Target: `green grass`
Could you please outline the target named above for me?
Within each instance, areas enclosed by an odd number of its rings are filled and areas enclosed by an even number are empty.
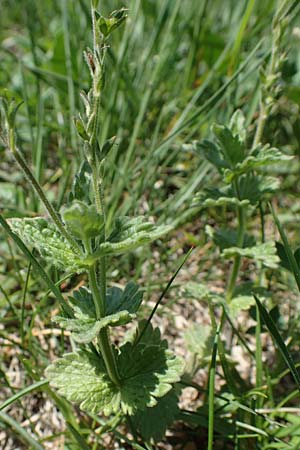
[[[141,318],[152,317],[153,305],[160,303],[153,320],[167,326],[166,333],[171,343],[177,338],[174,350],[185,355],[189,349],[188,371],[176,388],[185,400],[170,428],[173,437],[162,437],[162,448],[184,448],[188,442],[196,448],[221,449],[300,449],[298,376],[299,356],[299,259],[296,251],[300,245],[298,220],[299,178],[299,125],[300,71],[298,58],[300,15],[298,1],[168,0],[129,0],[122,2],[102,0],[100,5],[103,15],[122,6],[128,7],[128,20],[112,37],[106,60],[106,81],[101,110],[100,144],[116,135],[116,143],[106,159],[104,170],[104,195],[107,208],[107,228],[111,226],[115,215],[145,215],[153,217],[160,224],[169,223],[174,229],[169,237],[127,255],[113,258],[107,274],[108,284],[125,284],[125,280],[132,279],[141,284],[145,295]],[[44,370],[50,361],[75,344],[50,321],[60,304],[66,309],[65,297],[86,280],[84,275],[67,276],[44,261],[7,228],[6,218],[45,215],[43,206],[3,145],[0,149],[0,312],[2,325],[0,329],[2,394],[1,399],[0,433],[4,430],[7,448],[52,448],[46,445],[63,438],[67,449],[85,448],[96,449],[107,448],[107,433],[120,448],[156,448],[156,444],[145,441],[132,423],[119,423],[116,417],[106,419],[81,412],[44,383]],[[7,88],[24,101],[17,114],[16,129],[19,147],[50,202],[58,210],[65,203],[75,174],[83,157],[83,147],[73,124],[73,117],[83,110],[79,92],[89,88],[89,74],[83,59],[83,50],[92,44],[89,0],[2,1],[0,5],[0,89]],[[280,183],[270,210],[267,196],[256,209],[247,209],[247,220],[232,206],[202,208],[195,200],[209,187],[222,188],[222,178],[193,142],[212,137],[211,124],[227,124],[236,109],[242,109],[246,119],[248,149],[256,139],[295,156],[291,163],[278,163],[258,170],[265,176],[274,176]],[[282,240],[281,259],[276,269],[237,255],[228,260],[220,258],[220,250],[205,231],[207,223],[215,231],[219,227],[237,230],[241,247],[246,233],[253,235],[258,242]],[[44,404],[46,398],[60,411],[66,427],[40,432],[39,421],[32,421],[33,411]],[[272,22],[278,8],[287,6],[288,19],[276,48],[276,77],[268,84],[261,71],[273,75],[270,60],[274,46]],[[192,246],[196,247],[170,287],[168,283],[178,268],[178,261]],[[176,329],[176,314],[184,315],[189,325],[186,330]],[[252,298],[249,303],[232,306],[238,292]],[[208,338],[201,316],[205,310],[211,319],[211,330]],[[190,386],[197,394],[197,400],[189,403],[184,386]],[[17,383],[11,376],[10,367],[15,367],[22,376]],[[271,107],[266,100],[268,94],[273,95]],[[241,361],[231,349],[238,349]],[[238,362],[243,362],[244,374]]]

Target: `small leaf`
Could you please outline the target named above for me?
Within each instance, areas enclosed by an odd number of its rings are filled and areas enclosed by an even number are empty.
[[[110,254],[121,254],[135,249],[141,246],[149,243],[157,239],[170,231],[173,227],[165,225],[157,226],[149,222],[146,222],[143,217],[139,217],[132,219],[125,217],[120,217],[115,220],[114,228],[107,241],[101,244],[95,252],[89,259],[92,261],[103,255]]]
[[[153,439],[156,442],[160,441],[164,436],[167,429],[176,419],[179,412],[177,394],[173,388],[170,392],[163,397],[159,399],[157,405],[151,408],[147,408],[145,411],[140,411],[131,418],[134,426],[145,441],[148,442]]]
[[[101,159],[105,158],[112,148],[116,143],[116,136],[113,136],[113,137],[109,139],[105,142],[101,148],[101,153],[100,151],[101,157]]]
[[[274,242],[266,242],[268,243],[259,244],[253,247],[243,248],[234,247],[225,249],[221,254],[226,258],[230,258],[234,256],[238,255],[249,258],[262,262],[266,267],[273,268],[278,268],[279,257],[276,253],[276,248]]]
[[[204,300],[210,302],[215,302],[219,303],[222,299],[222,297],[218,294],[212,291],[205,285],[201,283],[193,282],[189,282],[185,285],[184,292],[183,290],[185,296],[198,300]]]
[[[89,141],[89,137],[85,129],[85,127],[82,119],[80,118],[82,117],[77,117],[79,118],[74,118],[74,124],[76,128],[78,134],[83,140],[88,142]]]
[[[127,17],[127,9],[123,8],[120,9],[115,11],[114,11],[110,14],[108,18],[106,18],[100,15],[98,19],[97,20],[97,24],[102,34],[106,37],[108,37],[112,32],[113,31],[120,26]]]
[[[234,112],[234,113],[230,121],[229,128],[232,133],[234,137],[238,137],[240,142],[244,143],[246,139],[246,137],[245,116],[244,116],[243,112],[239,109]]]
[[[81,165],[79,170],[75,177],[70,194],[69,193],[68,202],[71,203],[74,199],[82,201],[87,204],[90,204],[90,195],[89,197],[91,182],[91,175],[92,171],[89,163],[85,160]]]
[[[223,157],[226,162],[228,167],[232,169],[236,167],[236,165],[244,160],[245,156],[245,146],[240,140],[238,135],[234,135],[230,129],[225,126],[216,124],[212,126],[212,130],[218,141]]]
[[[69,243],[57,230],[55,226],[42,217],[35,218],[14,218],[9,220],[9,223],[13,231],[28,245],[30,245],[37,249],[43,258],[60,269],[70,272],[80,273],[88,267],[82,255],[75,253],[75,252]]]
[[[104,223],[103,216],[97,213],[96,209],[94,205],[87,205],[79,200],[74,200],[71,204],[62,209],[62,217],[65,224],[68,229],[74,237],[83,241],[87,239],[98,237],[101,233],[104,227]]]
[[[159,398],[167,394],[172,389],[172,383],[179,382],[183,369],[183,362],[167,349],[167,341],[161,340],[159,330],[149,325],[142,339],[136,344],[132,342],[127,342],[120,348],[120,352],[116,357],[120,378],[120,386],[114,385],[109,379],[101,356],[89,351],[81,351],[68,354],[57,360],[46,369],[46,375],[53,387],[57,388],[59,393],[69,400],[80,404],[80,408],[91,413],[108,415],[121,411],[125,414],[132,415],[139,411],[156,405]],[[142,323],[138,330],[143,329],[144,324]]]

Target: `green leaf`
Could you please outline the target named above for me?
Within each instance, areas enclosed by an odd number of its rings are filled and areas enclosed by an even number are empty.
[[[251,173],[249,174],[240,176],[237,181],[238,185],[239,197],[241,201],[248,200],[251,204],[255,204],[259,201],[266,198],[267,194],[273,194],[279,187],[279,180],[273,177],[260,176]],[[231,192],[233,196],[233,193],[231,188]]]
[[[55,316],[52,320],[57,323],[63,328],[72,332],[73,339],[80,343],[88,343],[95,339],[98,335],[100,330],[109,326],[117,326],[124,325],[131,321],[135,318],[135,314],[131,314],[125,310],[124,311],[120,311],[114,314],[108,315],[98,320],[89,318],[83,315],[79,316],[77,313],[77,319],[71,319],[60,316]]]
[[[133,282],[129,282],[126,286],[124,290],[117,287],[112,287],[107,290],[106,305],[106,314],[113,314],[123,310],[129,311],[127,312],[131,313],[136,313],[140,306],[143,297],[143,293],[139,289],[137,285]]]
[[[240,312],[240,311],[244,311],[250,309],[250,307],[254,305],[255,303],[253,296],[249,295],[249,296],[245,295],[241,295],[236,297],[235,297],[231,300],[229,306],[228,304],[228,308],[230,312],[230,317],[235,318],[237,317]]]
[[[97,24],[102,34],[106,37],[108,37],[112,32],[114,30],[120,26],[126,18],[127,16],[127,9],[123,8],[120,9],[115,11],[110,14],[108,18],[101,16],[97,19]]]
[[[203,152],[204,157],[220,171],[224,169],[229,167],[229,165],[222,154],[221,150],[214,142],[210,140],[204,139],[204,140],[198,143],[196,143],[196,147],[198,151],[202,154]]]
[[[245,156],[245,146],[240,140],[238,135],[234,135],[230,129],[225,126],[216,124],[212,126],[212,130],[217,139],[219,145],[227,167],[232,169],[236,167],[236,165],[244,160]]]
[[[159,330],[149,325],[141,340],[136,344],[132,342],[126,342],[120,349],[120,353],[116,355],[116,359],[121,381],[119,387],[113,384],[108,376],[101,356],[89,351],[80,351],[68,354],[57,360],[46,369],[46,375],[53,387],[57,388],[59,393],[69,400],[80,404],[81,409],[91,413],[108,415],[121,411],[125,414],[132,415],[139,411],[156,405],[158,398],[162,397],[170,391],[173,383],[178,382],[183,371],[183,361],[168,350],[166,341],[161,339]],[[141,323],[138,333],[145,323]]]
[[[79,170],[75,177],[72,187],[71,191],[68,198],[68,202],[71,203],[74,199],[83,201],[86,204],[90,204],[90,197],[91,175],[92,171],[89,163],[85,160],[81,165]]]
[[[40,217],[35,218],[13,218],[8,221],[13,231],[28,245],[30,245],[37,249],[43,258],[60,269],[70,272],[80,273],[88,267],[81,255],[76,253],[66,239],[59,233],[54,225],[45,219]]]
[[[262,262],[266,267],[273,268],[278,268],[279,258],[276,252],[276,248],[274,242],[266,242],[268,243],[259,244],[253,247],[243,248],[234,247],[225,249],[221,254],[226,258],[230,258],[234,256],[238,255],[252,259],[258,262]]]
[[[147,244],[157,239],[170,231],[173,227],[165,225],[157,226],[149,222],[145,221],[144,217],[139,217],[132,219],[125,217],[120,217],[115,220],[114,228],[107,241],[99,246],[95,253],[90,257],[91,261],[101,256],[108,254],[121,254],[135,249],[140,246]]]
[[[164,436],[167,429],[176,419],[179,412],[177,394],[173,388],[170,392],[163,397],[159,399],[157,405],[151,408],[147,408],[145,411],[140,411],[132,417],[132,423],[142,437],[145,442],[148,442],[153,439],[156,442],[160,441]]]
[[[237,246],[238,234],[236,230],[224,228],[219,229],[215,230],[211,226],[207,225],[205,228],[206,233],[214,242],[220,249],[222,251],[227,248]],[[243,248],[250,247],[255,245],[255,238],[245,233],[243,245]]]
[[[57,323],[63,328],[72,332],[73,339],[80,343],[88,343],[95,339],[101,329],[110,326],[117,326],[124,325],[136,318],[136,313],[142,301],[143,294],[133,282],[129,282],[126,286],[124,290],[116,287],[109,288],[107,291],[106,304],[106,316],[97,320],[95,308],[91,292],[87,289],[83,287],[73,293],[74,298],[69,298],[74,313],[75,319],[71,319],[60,316],[55,316],[52,320]]]
[[[261,144],[253,150],[253,152],[242,161],[237,163],[229,169],[224,169],[224,181],[227,183],[231,183],[234,178],[242,174],[247,173],[263,166],[280,162],[285,162],[291,160],[294,156],[289,156],[284,154],[276,148],[271,147],[267,144],[263,146]]]
[[[241,143],[245,143],[247,131],[245,125],[245,117],[242,111],[238,109],[239,110],[236,110],[231,118],[229,126],[229,128],[233,136],[238,138]]]
[[[94,205],[88,205],[82,202],[83,201],[74,200],[71,204],[62,209],[62,217],[65,224],[67,228],[74,237],[83,241],[92,238],[99,236],[103,230],[104,224],[103,216],[97,213],[96,209]]]

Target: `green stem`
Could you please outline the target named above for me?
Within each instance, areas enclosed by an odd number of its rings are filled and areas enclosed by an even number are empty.
[[[105,365],[108,374],[111,380],[116,386],[120,386],[120,378],[117,369],[117,367],[112,347],[111,345],[107,328],[105,328],[100,330],[99,337],[99,343],[100,349]],[[104,299],[101,294],[97,281],[96,271],[94,265],[89,271],[89,282],[95,304],[97,319],[99,319],[105,315],[105,306]]]
[[[236,254],[234,261],[226,292],[226,299],[227,303],[230,303],[233,293],[238,275],[241,261],[241,256]],[[245,231],[245,211],[244,207],[238,207],[238,228],[237,247],[242,247],[243,246]]]
[[[60,232],[67,240],[75,251],[81,251],[80,247],[70,234],[68,233],[61,220],[57,213],[47,199],[41,186],[33,174],[22,155],[20,151],[15,144],[14,131],[11,129],[9,129],[9,148],[17,162],[21,168],[24,173],[26,177],[33,187],[36,193],[44,205],[51,218]]]

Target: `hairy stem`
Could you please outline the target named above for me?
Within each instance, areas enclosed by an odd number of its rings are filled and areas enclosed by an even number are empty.
[[[15,140],[14,133],[13,129],[9,129],[9,141],[8,146],[14,157],[17,162],[21,168],[26,177],[34,189],[54,223],[60,232],[67,240],[76,252],[81,251],[80,247],[72,236],[68,233],[61,220],[59,216],[50,203],[47,198],[41,186],[33,174],[24,158],[22,154],[15,144]]]
[[[100,330],[99,337],[99,343],[100,349],[105,365],[108,374],[111,380],[115,385],[120,386],[120,380],[112,347],[111,345],[107,328],[103,328],[105,329]],[[105,306],[104,299],[101,294],[97,281],[97,277],[95,267],[94,265],[89,271],[89,282],[93,297],[96,310],[97,319],[99,319],[105,315]]]

